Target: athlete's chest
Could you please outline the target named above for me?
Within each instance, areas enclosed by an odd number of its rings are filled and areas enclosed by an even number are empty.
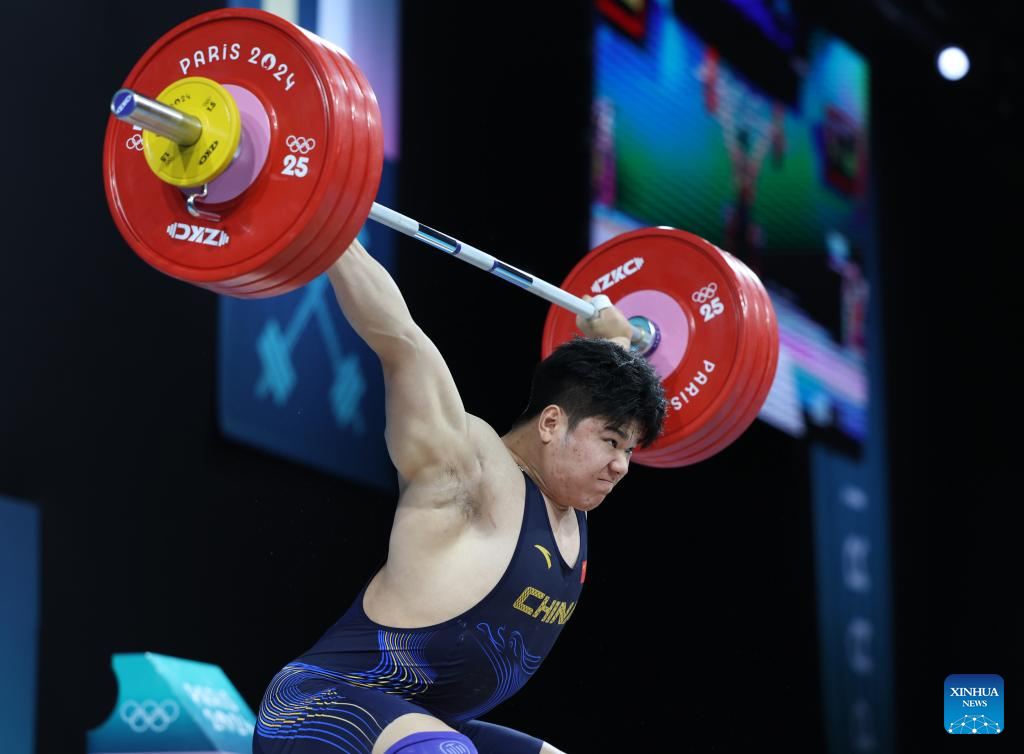
[[[387,566],[375,576],[367,590],[363,608],[371,619],[383,625],[399,627],[424,627],[445,621],[470,609],[493,591],[509,568],[528,519],[541,523],[533,526],[523,544],[537,559],[536,570],[555,578],[575,568],[581,549],[581,532],[574,512],[559,519],[536,488],[527,496],[526,480],[518,467],[509,460],[510,469],[497,463],[491,466],[487,482],[472,489],[456,489],[443,481],[432,489],[424,488],[409,491],[426,498],[406,502],[406,508],[397,512],[391,535]],[[464,501],[454,508],[448,501],[454,497]],[[533,516],[527,516],[525,505],[532,505]]]

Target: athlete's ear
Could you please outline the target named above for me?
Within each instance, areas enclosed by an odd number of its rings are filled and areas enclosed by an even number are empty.
[[[537,420],[537,426],[540,439],[542,443],[546,444],[551,442],[558,436],[560,427],[563,433],[567,427],[567,417],[564,411],[556,404],[552,404],[544,408]]]

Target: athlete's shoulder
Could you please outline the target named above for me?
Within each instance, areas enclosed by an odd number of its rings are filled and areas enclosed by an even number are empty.
[[[501,468],[506,470],[510,467],[515,469],[515,462],[511,454],[500,437],[490,424],[478,417],[467,412],[467,420],[469,436],[476,448],[479,459],[492,469]]]
[[[470,431],[478,433],[483,436],[493,437],[494,440],[501,442],[500,438],[491,425],[479,417],[467,412],[467,419]]]
[[[481,418],[467,413],[470,440],[474,444],[481,473],[472,494],[477,503],[478,520],[485,523],[507,518],[506,512],[515,507],[514,498],[522,499],[525,491],[523,476],[513,456],[493,427]],[[520,518],[514,517],[507,520],[517,522]]]

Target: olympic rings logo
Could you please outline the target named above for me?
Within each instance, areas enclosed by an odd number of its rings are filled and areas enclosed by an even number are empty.
[[[299,136],[289,135],[286,139],[286,145],[292,153],[307,154],[315,148],[316,144],[316,139]]]
[[[711,299],[714,298],[717,291],[717,283],[711,282],[706,286],[691,295],[691,299],[696,303],[700,304],[705,303]]]
[[[141,135],[136,133],[126,140],[125,145],[129,150],[143,151],[143,139]]]
[[[160,703],[151,700],[147,700],[140,703],[130,699],[121,706],[120,717],[130,728],[134,733],[142,733],[150,730],[156,733],[162,733],[179,717],[180,709],[177,703],[172,700],[165,700]]]
[[[459,742],[449,742],[440,742],[440,749],[443,754],[470,754],[469,748]]]

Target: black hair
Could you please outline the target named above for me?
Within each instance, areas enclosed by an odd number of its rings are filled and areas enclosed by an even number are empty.
[[[564,410],[568,417],[570,433],[584,418],[603,417],[614,427],[623,428],[634,421],[639,424],[639,447],[648,447],[660,435],[668,407],[661,381],[648,361],[634,352],[626,350],[609,340],[577,337],[559,346],[536,366],[533,375],[529,402],[523,413],[514,423],[512,429],[516,429],[538,416],[547,405],[556,404]]]

